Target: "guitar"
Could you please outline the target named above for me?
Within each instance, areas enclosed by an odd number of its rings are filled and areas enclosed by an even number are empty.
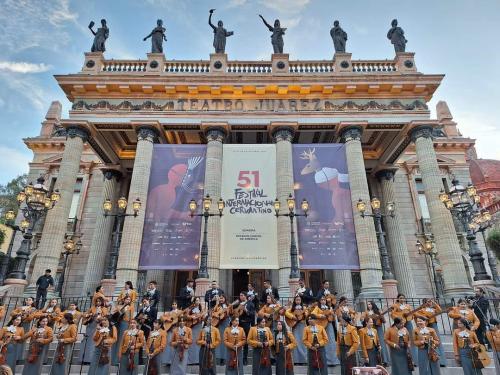
[[[179,320],[179,318],[182,314],[182,311],[178,310],[177,311],[168,313],[167,318],[162,319],[163,321],[163,327],[165,331],[165,332],[169,332],[171,328],[177,325]]]
[[[306,318],[307,317],[306,310],[304,309],[294,310],[293,314],[296,319],[291,319],[287,317],[285,317],[286,324],[292,329],[300,322]]]
[[[485,346],[479,343],[476,347],[472,348],[472,359],[474,368],[479,369],[485,368],[486,367],[490,365],[491,361]]]

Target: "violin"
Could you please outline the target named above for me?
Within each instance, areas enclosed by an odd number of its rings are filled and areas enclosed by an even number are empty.
[[[132,346],[136,347],[135,346],[137,339],[137,335],[131,335],[130,341],[129,341],[127,349],[128,353],[128,363],[127,368],[130,372],[131,371],[135,368],[135,350],[136,349],[132,350]]]
[[[264,367],[269,367],[271,364],[270,355],[270,351],[269,347],[264,345],[267,341],[267,336],[265,331],[261,331],[260,333],[259,331],[259,341],[263,344],[260,359],[260,365]]]
[[[12,340],[13,334],[9,333],[5,334],[7,335],[6,339],[0,344],[0,365],[5,365],[6,363],[7,346],[10,342]]]
[[[105,342],[108,337],[108,332],[102,331],[102,327],[99,331],[99,340],[97,344],[96,345],[100,350],[99,364],[101,365],[105,365],[110,363],[109,352],[109,345]]]
[[[65,355],[65,351],[63,339],[63,335],[66,329],[61,329],[58,334],[58,343],[57,345],[55,359],[57,364],[62,364],[64,363],[66,359]]]
[[[38,339],[43,337],[45,331],[42,332],[37,329],[36,330],[32,336],[30,341],[28,357],[28,362],[31,363],[35,363],[37,360],[42,350],[42,345],[37,341]]]
[[[147,371],[147,375],[157,375],[159,374],[158,367],[156,361],[150,362],[153,357],[148,359]],[[156,339],[160,338],[159,334],[158,336],[153,337],[149,348],[148,349],[148,353],[153,353],[155,349],[154,348]]]
[[[324,366],[320,353],[318,350],[313,350],[312,356],[313,366],[314,369],[322,369]],[[319,341],[316,333],[313,333],[313,347],[318,349],[319,345]]]

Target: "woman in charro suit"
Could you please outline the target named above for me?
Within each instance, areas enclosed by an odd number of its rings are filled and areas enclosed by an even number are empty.
[[[49,346],[53,339],[53,332],[52,328],[48,327],[48,317],[42,317],[38,322],[36,327],[32,328],[23,338],[30,338],[30,343],[22,374],[25,375],[41,375],[43,363],[46,357]]]
[[[4,326],[0,332],[0,345],[6,348],[5,353],[3,353],[5,362],[11,369],[15,374],[16,364],[17,360],[21,358],[18,355],[18,346],[22,346],[24,331],[23,327],[21,325],[22,320],[21,315],[14,315],[11,319],[6,326]]]
[[[144,375],[159,374],[161,365],[160,355],[164,350],[167,344],[167,337],[166,333],[163,329],[161,320],[158,319],[153,322],[153,326],[146,343],[146,347],[145,352],[147,356],[147,365],[144,370]]]
[[[69,373],[70,369],[71,358],[73,351],[73,346],[77,339],[77,328],[73,321],[73,315],[70,313],[65,313],[61,320],[61,325],[58,331],[57,337],[58,343],[54,356],[50,373],[50,375],[65,375]]]
[[[117,342],[117,332],[116,327],[111,327],[108,318],[104,317],[99,319],[97,327],[93,336],[93,340],[95,347],[93,358],[89,370],[89,375],[109,375],[110,369],[110,355],[111,347]]]
[[[173,329],[172,339],[170,344],[174,350],[170,370],[170,375],[184,375],[187,373],[188,351],[193,342],[192,335],[192,331],[190,327],[185,326],[185,318],[181,317],[179,320],[178,326]]]
[[[101,298],[97,298],[94,303],[94,304],[84,315],[82,324],[86,326],[85,336],[81,343],[80,348],[79,362],[84,363],[90,363],[93,357],[95,348],[94,342],[92,338],[95,332],[99,319],[108,315],[108,309],[102,305],[104,305],[104,300]]]
[[[145,343],[144,335],[143,331],[139,330],[137,326],[137,322],[135,319],[131,319],[129,323],[129,328],[124,332],[119,349],[120,362],[119,367],[119,375],[138,375],[139,359],[139,352]]]

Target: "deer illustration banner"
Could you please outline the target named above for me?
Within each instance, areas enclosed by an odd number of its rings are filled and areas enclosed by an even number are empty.
[[[189,200],[194,199],[200,203],[203,196],[206,146],[202,145],[155,145],[152,159],[143,235],[139,265],[141,269],[198,269],[201,228],[201,217],[191,218],[189,214]]]
[[[298,203],[305,197],[310,203],[309,217],[305,218],[298,218],[297,222],[300,266],[303,269],[346,269],[355,270],[359,269],[359,260],[357,250],[349,183],[346,160],[345,145],[341,144],[317,144],[311,145],[293,144],[293,163],[295,187],[295,196]]]
[[[226,203],[224,214],[221,225],[221,239],[220,268],[233,269],[278,269],[277,232],[277,225],[273,207],[273,203],[276,196],[276,150],[274,144],[254,144],[250,145],[234,144],[224,145],[223,157],[222,196]]]

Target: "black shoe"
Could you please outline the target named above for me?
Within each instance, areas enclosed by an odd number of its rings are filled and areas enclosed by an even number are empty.
[[[248,363],[247,359],[243,359],[243,365],[246,366],[248,365]]]
[[[447,366],[444,364],[440,364],[440,367],[444,367],[443,368]]]

